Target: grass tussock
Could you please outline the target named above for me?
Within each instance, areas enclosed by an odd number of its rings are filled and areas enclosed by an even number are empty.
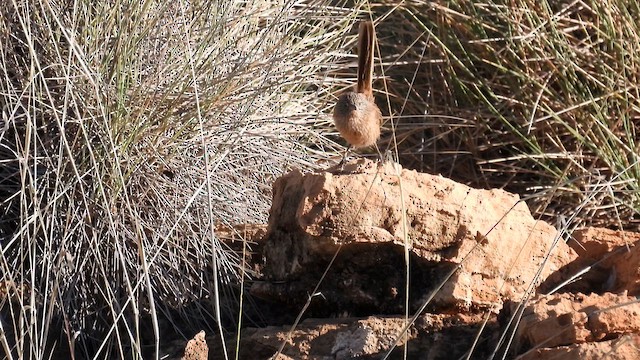
[[[8,320],[2,322],[4,353],[42,359],[65,348],[76,356],[91,358],[139,357],[156,351],[161,338],[159,318],[170,318],[169,312],[196,300],[211,298],[211,305],[201,307],[201,320],[214,319],[221,323],[221,285],[236,279],[241,259],[216,238],[215,225],[266,221],[272,181],[290,167],[310,167],[332,155],[339,146],[326,136],[328,96],[336,90],[323,82],[356,15],[354,9],[325,3],[301,4],[279,1],[247,2],[172,2],[156,1],[94,2],[77,0],[69,3],[27,1],[5,2],[0,6],[1,117],[0,136],[1,281],[12,295],[0,305]]]
[[[640,5],[631,1],[453,1],[309,2],[158,1],[63,2],[5,1],[0,6],[0,217],[1,345],[7,357],[43,358],[66,351],[72,356],[104,358],[140,357],[158,351],[164,325],[176,327],[178,321],[194,317],[176,310],[205,298],[211,302],[199,307],[198,318],[222,328],[224,283],[234,282],[242,265],[239,255],[227,248],[216,235],[215,225],[265,221],[270,201],[270,185],[275,178],[291,167],[314,168],[341,153],[329,117],[337,94],[353,84],[355,76],[355,33],[351,27],[357,19],[372,17],[376,22],[380,56],[376,69],[377,101],[389,120],[383,142],[398,148],[403,164],[440,173],[480,187],[503,187],[524,195],[537,194],[528,201],[534,212],[550,219],[569,217],[566,228],[590,224],[633,228],[640,203],[637,181],[639,174],[636,126],[639,119],[640,33]]]
[[[640,73],[640,26],[637,21],[640,9],[636,2],[621,0],[603,3],[596,1],[521,1],[516,2],[459,0],[452,2],[429,2],[407,1],[387,17],[388,10],[397,4],[391,0],[374,8],[381,17],[386,17],[378,27],[386,86],[381,80],[377,85],[389,92],[389,111],[400,121],[396,131],[405,165],[436,172],[482,187],[502,187],[521,194],[537,194],[529,203],[533,211],[555,221],[557,215],[577,215],[572,226],[599,225],[630,228],[637,228],[635,216],[640,205],[638,177],[640,169],[638,163],[637,124],[640,119],[640,93],[637,86]]]

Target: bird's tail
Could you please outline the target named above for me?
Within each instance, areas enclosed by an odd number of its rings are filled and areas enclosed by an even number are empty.
[[[370,21],[364,21],[360,23],[359,31],[358,50],[358,63],[357,86],[356,91],[364,94],[369,97],[373,97],[372,84],[374,61],[374,50],[376,38],[374,24]]]

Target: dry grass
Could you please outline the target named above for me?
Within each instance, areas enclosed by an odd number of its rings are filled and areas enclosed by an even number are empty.
[[[536,214],[551,219],[566,219],[565,229],[588,224],[633,228],[639,203],[637,178],[639,174],[636,123],[639,119],[639,5],[631,1],[596,2],[566,1],[474,2],[381,1],[376,3],[331,1],[191,2],[69,2],[13,0],[0,4],[0,209],[1,279],[8,295],[0,303],[3,316],[1,345],[10,357],[42,358],[68,347],[75,356],[100,358],[137,357],[157,351],[164,318],[174,327],[174,311],[201,299],[212,301],[199,307],[202,322],[216,318],[219,332],[224,315],[224,283],[236,282],[240,256],[225,248],[215,234],[215,225],[265,221],[270,201],[270,183],[291,167],[313,168],[335,157],[342,150],[330,126],[330,113],[336,94],[353,83],[355,34],[350,27],[357,18],[375,18],[382,57],[377,68],[378,103],[388,116],[386,143],[396,134],[402,163],[422,170],[438,172],[476,186],[505,188],[531,197],[529,203]]]
[[[2,281],[16,294],[0,306],[9,319],[2,322],[2,345],[12,357],[43,358],[56,349],[70,348],[75,356],[104,358],[136,357],[157,352],[163,321],[176,309],[197,300],[210,299],[210,305],[200,305],[200,321],[222,327],[224,283],[237,282],[240,256],[225,248],[215,234],[216,223],[265,222],[270,200],[270,183],[291,167],[312,167],[336,153],[340,146],[327,136],[329,96],[337,90],[326,76],[356,15],[355,9],[319,2],[300,4],[279,1],[243,2],[92,2],[76,0],[70,3],[9,1],[0,6],[1,108],[0,228]],[[29,290],[17,294],[23,283]]]
[[[404,164],[423,170],[437,172],[479,187],[503,187],[524,195],[539,194],[528,202],[534,212],[554,221],[558,215],[570,216],[585,199],[590,199],[572,225],[579,226],[591,224],[635,229],[637,224],[634,218],[639,206],[637,124],[639,119],[640,93],[638,89],[640,29],[637,20],[640,8],[636,2],[623,0],[610,2],[556,1],[482,2],[460,0],[453,2],[432,2],[406,1],[378,26],[391,114],[400,121],[397,132]],[[382,18],[397,2],[391,1],[374,8]],[[599,187],[597,197],[588,197],[595,185],[608,183],[608,188]]]

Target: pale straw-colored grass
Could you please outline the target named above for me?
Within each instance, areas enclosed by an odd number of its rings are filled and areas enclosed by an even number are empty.
[[[0,305],[4,314],[2,345],[10,358],[46,358],[69,347],[74,356],[103,358],[157,356],[167,322],[177,325],[183,306],[199,300],[203,323],[220,332],[225,312],[225,284],[238,283],[240,256],[226,247],[215,234],[215,225],[266,221],[270,200],[270,185],[277,176],[294,167],[313,168],[341,149],[330,132],[329,102],[341,84],[327,80],[357,11],[340,3],[275,1],[239,2],[180,1],[102,2],[37,2],[17,0],[0,4],[1,68],[0,103],[2,111],[0,151],[1,269],[2,281],[14,294]]]

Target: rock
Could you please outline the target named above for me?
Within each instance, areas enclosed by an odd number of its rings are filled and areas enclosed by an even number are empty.
[[[636,335],[630,335],[606,341],[584,343],[565,346],[561,346],[554,348],[541,348],[533,350],[516,358],[518,360],[598,360],[602,359],[613,360],[636,360],[640,358],[640,336]]]
[[[619,293],[627,293],[631,295],[640,295],[640,234],[632,232],[611,230],[603,228],[595,228],[592,227],[576,231],[572,234],[573,240],[568,243],[580,257],[568,264],[548,279],[540,287],[541,292],[547,292],[578,274],[579,279],[561,287],[559,291],[565,292],[600,293],[608,292]]]
[[[582,258],[589,258],[595,260],[601,259],[606,255],[614,251],[623,246],[633,246],[640,241],[640,233],[625,231],[617,231],[604,228],[590,227],[578,230],[573,233],[573,240],[568,243]]]
[[[389,349],[395,339],[404,327],[404,323],[403,319],[393,318],[370,318],[363,320],[358,320],[351,328],[337,334],[333,345],[331,349],[331,353],[337,359],[348,359],[365,355],[371,355],[379,353]],[[406,339],[411,339],[416,336],[409,334],[406,338],[402,338],[400,346],[404,343]]]
[[[599,269],[604,269],[607,275],[602,290],[617,293],[626,292],[630,295],[640,295],[640,234],[626,231],[617,231],[601,228],[588,228],[574,233],[576,242],[569,243],[580,256],[580,257],[596,261],[603,260],[598,265]]]
[[[289,334],[290,326],[246,329],[241,333],[240,357],[259,354],[258,358],[273,357],[281,343],[288,342],[280,358],[307,359],[379,359],[397,338],[404,324],[405,298],[407,284],[410,290],[409,311],[413,314],[422,304],[429,303],[390,358],[402,358],[406,349],[408,358],[450,359],[467,357],[481,359],[506,351],[522,359],[636,359],[640,343],[640,305],[634,295],[640,294],[640,234],[591,228],[573,232],[569,247],[553,227],[532,217],[527,207],[517,196],[501,190],[474,189],[445,178],[411,171],[389,164],[378,166],[366,159],[346,164],[345,169],[306,174],[294,171],[278,179],[274,185],[274,196],[267,229],[262,242],[262,278],[252,284],[251,293],[279,305],[286,304],[296,315],[305,304],[305,316],[324,316],[332,319],[306,319]],[[517,316],[515,335],[507,328],[512,314]],[[496,348],[503,333],[514,340],[502,342],[502,348]],[[582,278],[567,284],[567,280],[576,273]],[[523,299],[526,305],[521,317],[518,306]],[[563,293],[541,295],[552,290]]]
[[[279,358],[328,360],[363,359],[377,359],[382,357],[389,349],[404,327],[405,319],[401,316],[373,316],[364,318],[322,319],[306,319],[295,328],[288,339],[289,326],[246,329],[242,331],[239,358],[265,359],[273,357],[282,343],[288,341]],[[404,346],[407,346],[408,358],[448,359],[461,357],[470,348],[483,319],[481,315],[465,316],[454,314],[424,314],[409,330],[406,337],[400,339],[399,344],[392,353],[390,359],[403,359]],[[488,329],[495,330],[496,322],[494,318],[487,325]],[[472,358],[485,358],[487,354],[483,352],[479,357]]]
[[[564,293],[566,294],[540,295],[532,299],[526,307],[518,327],[517,335],[516,350],[521,353],[524,349],[536,348],[534,354],[553,353],[542,348],[554,348],[558,350],[553,354],[565,354],[559,359],[572,358],[578,354],[591,354],[612,347],[611,343],[607,344],[582,346],[574,346],[586,343],[599,343],[605,340],[619,339],[627,335],[640,335],[640,304],[635,297],[608,293],[603,295],[593,294],[588,295]],[[511,313],[515,312],[518,304],[513,303],[511,307]]]
[[[340,251],[326,276],[321,291],[326,306],[337,312],[399,313],[404,308],[405,274],[404,246],[409,247],[411,260],[411,299],[414,310],[437,289],[433,304],[444,308],[500,310],[503,298],[520,300],[530,287],[575,258],[575,253],[562,241],[554,241],[557,233],[553,227],[532,217],[526,205],[517,196],[501,190],[483,190],[471,188],[440,176],[419,173],[388,164],[379,167],[368,159],[346,164],[344,172],[326,172],[303,174],[295,170],[275,181],[264,252],[266,260],[264,270],[266,282],[254,284],[252,291],[255,295],[304,302],[336,252]],[[441,282],[451,273],[451,277],[440,290]]]
[[[193,339],[189,340],[185,348],[184,356],[180,359],[185,360],[207,360],[209,351],[205,337],[205,331],[201,331],[195,335]]]

